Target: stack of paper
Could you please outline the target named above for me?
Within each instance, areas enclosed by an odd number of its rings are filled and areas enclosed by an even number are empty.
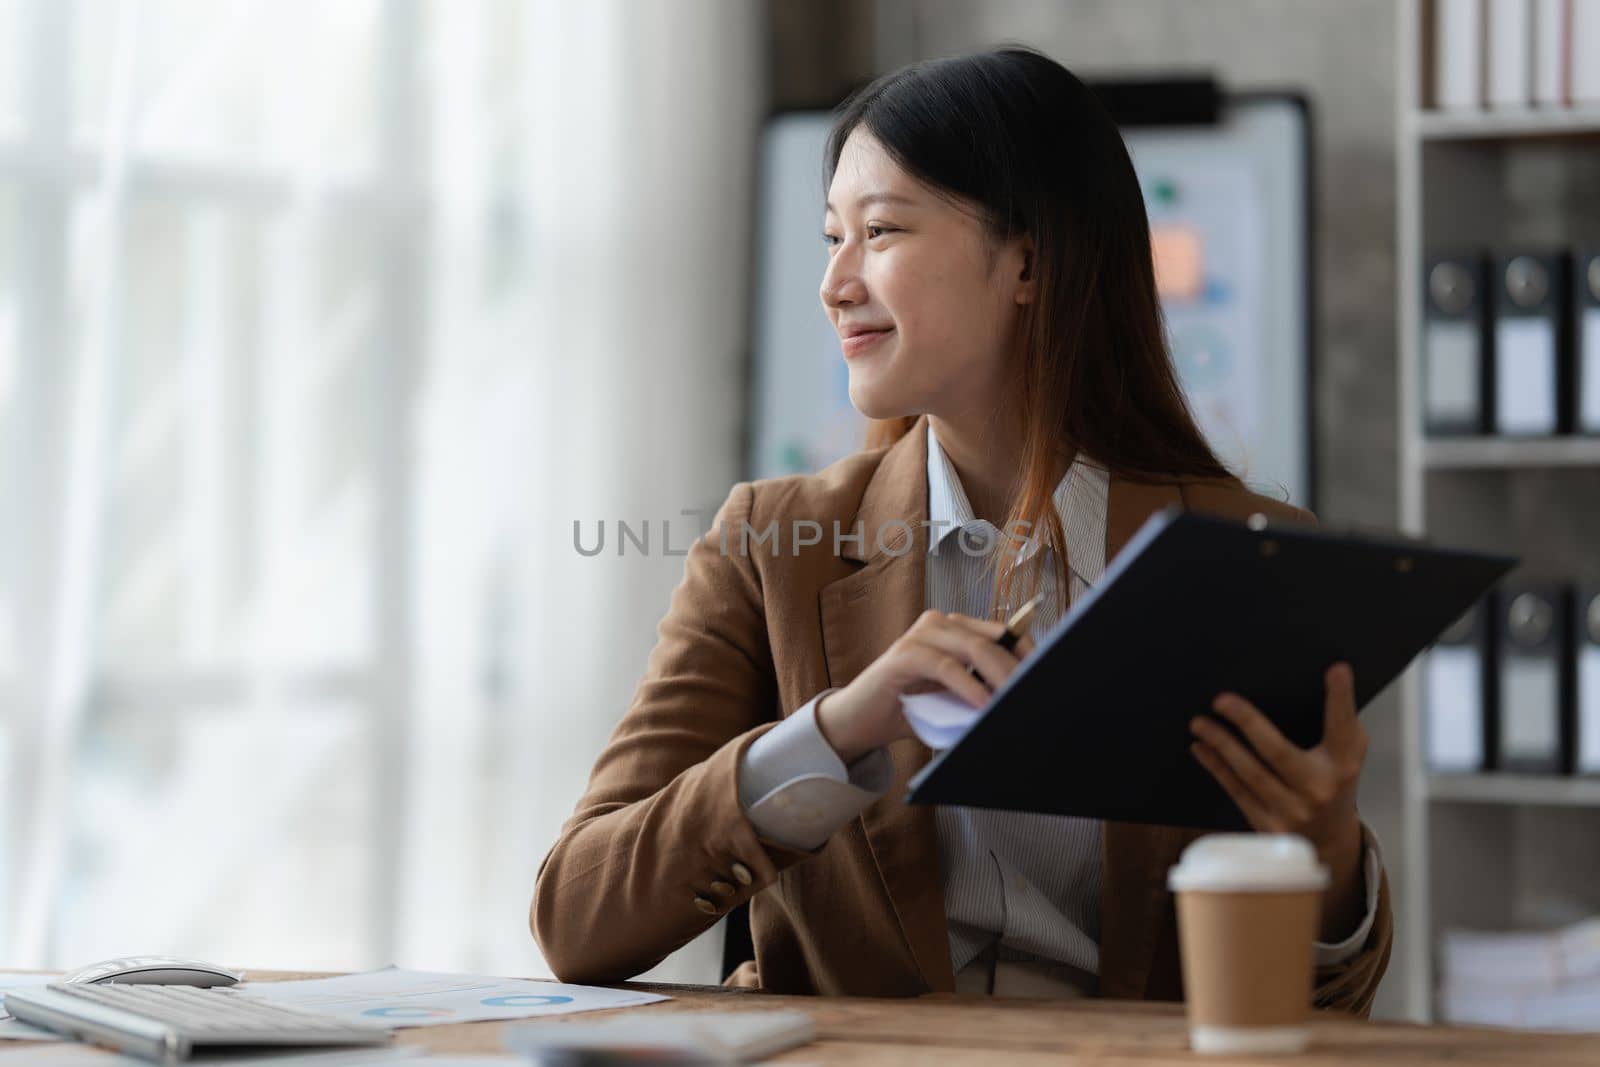
[[[1448,931],[1443,939],[1440,1012],[1446,1021],[1533,1029],[1591,1031],[1600,1032],[1600,916],[1562,929],[1537,932],[1489,933],[1460,930]]]
[[[935,751],[953,747],[983,715],[986,709],[974,707],[961,698],[946,690],[939,690],[926,693],[905,695],[900,697],[904,715],[918,738]]]

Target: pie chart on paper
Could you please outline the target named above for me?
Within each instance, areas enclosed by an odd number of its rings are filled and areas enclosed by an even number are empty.
[[[454,1014],[451,1010],[442,1008],[433,1008],[417,1005],[407,1005],[405,1006],[388,1006],[369,1008],[361,1012],[362,1016],[400,1020],[429,1019],[443,1017]]]
[[[570,996],[555,995],[515,994],[487,998],[481,1001],[483,1005],[493,1007],[531,1008],[571,1003],[576,999]]]

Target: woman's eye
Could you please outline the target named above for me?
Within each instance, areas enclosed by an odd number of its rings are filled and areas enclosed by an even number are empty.
[[[897,231],[894,227],[875,225],[869,225],[864,228],[869,239],[875,238],[884,234]],[[842,237],[823,231],[822,238],[825,245],[832,247],[842,242]]]

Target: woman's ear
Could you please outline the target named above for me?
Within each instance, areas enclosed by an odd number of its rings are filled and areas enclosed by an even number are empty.
[[[1022,264],[1018,279],[1018,287],[1015,294],[1017,304],[1031,303],[1037,296],[1037,259],[1036,250],[1031,237],[1024,237],[1021,244]]]

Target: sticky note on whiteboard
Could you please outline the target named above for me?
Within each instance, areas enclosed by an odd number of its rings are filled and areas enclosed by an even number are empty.
[[[1150,225],[1153,261],[1158,291],[1162,299],[1195,300],[1200,296],[1204,285],[1204,270],[1201,238],[1197,229],[1187,223],[1159,222]]]

